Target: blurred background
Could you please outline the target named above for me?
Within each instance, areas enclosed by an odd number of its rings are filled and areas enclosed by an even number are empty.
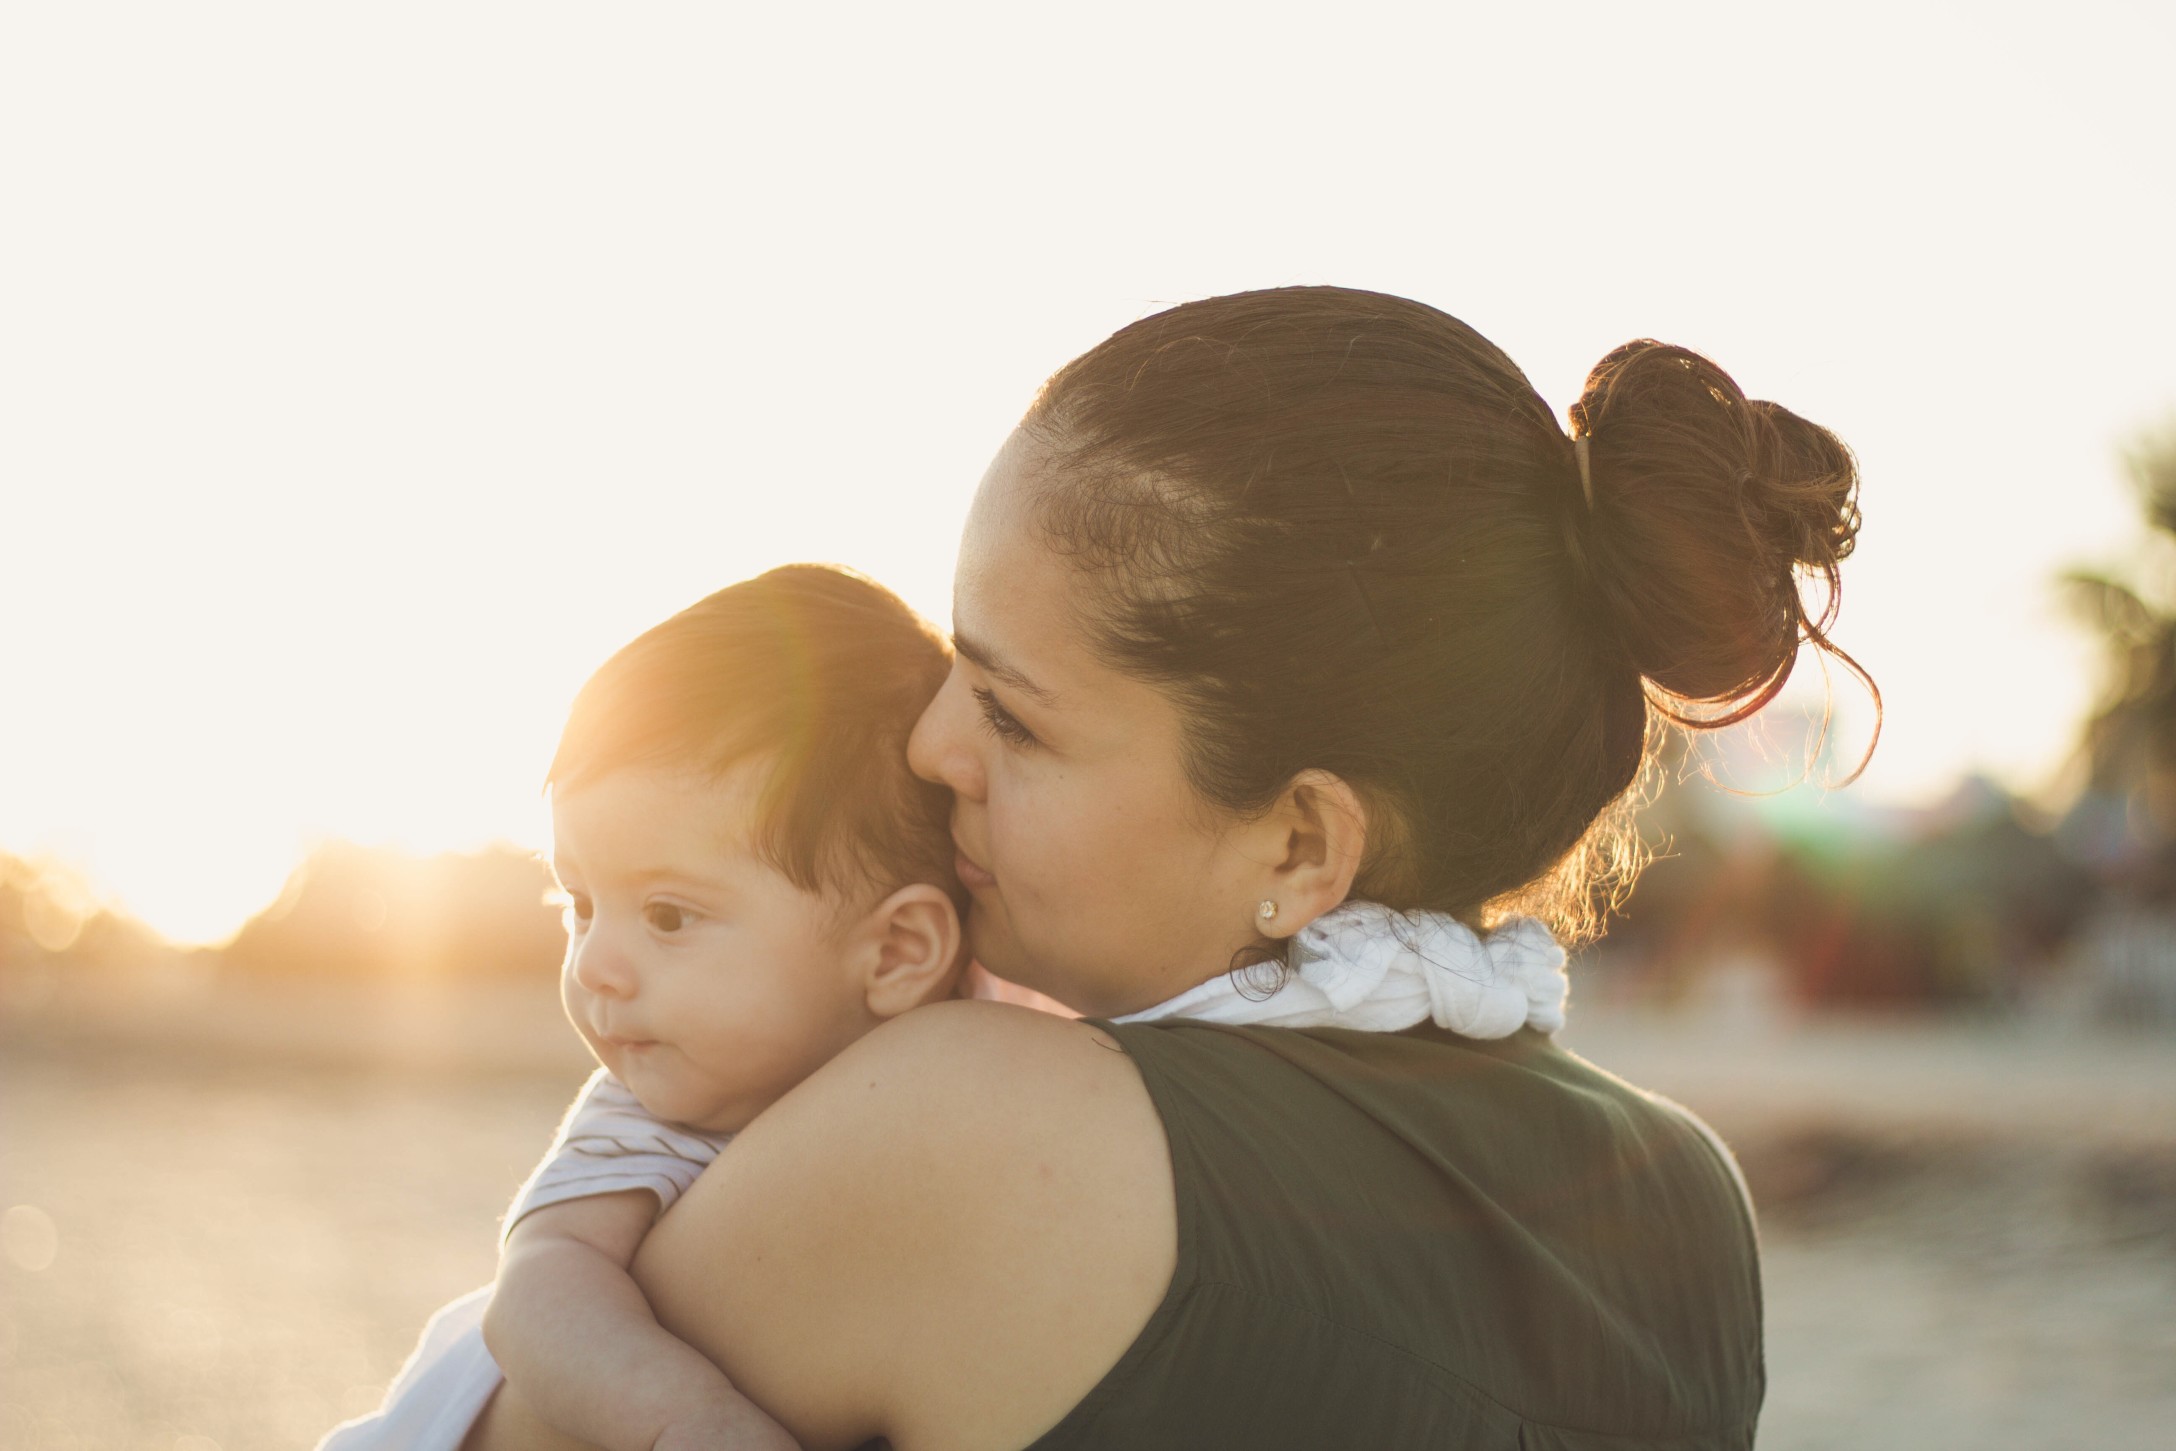
[[[1857,682],[1808,670],[1760,721],[1672,754],[1646,829],[1659,857],[1575,979],[1571,1046],[1710,1117],[1740,1150],[1764,1214],[1770,1327],[1765,1447],[2165,1447],[2176,1418],[2176,307],[2167,5],[1377,6],[827,7],[84,3],[0,12],[0,1272],[0,1448],[240,1451],[297,1446],[375,1401],[431,1307],[490,1275],[497,1219],[586,1067],[553,997],[559,926],[543,902],[541,774],[572,691],[624,639],[721,585],[791,558],[852,563],[944,622],[958,526],[983,465],[1047,372],[1120,325],[1176,300],[1249,287],[1324,280],[1415,295],[1479,326],[1561,407],[1608,348],[1647,334],[1707,351],[1747,387],[1837,430],[1861,456],[1866,522],[1837,633],[1885,692],[1881,746],[1852,786],[1875,716]]]

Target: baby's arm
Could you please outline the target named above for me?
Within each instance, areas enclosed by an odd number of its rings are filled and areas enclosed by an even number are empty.
[[[797,1447],[791,1436],[742,1395],[710,1361],[662,1328],[626,1270],[656,1214],[657,1197],[645,1190],[625,1190],[567,1200],[525,1213],[509,1232],[484,1327],[485,1341],[509,1381],[536,1412],[563,1432],[612,1451],[663,1451],[693,1448],[770,1451]]]

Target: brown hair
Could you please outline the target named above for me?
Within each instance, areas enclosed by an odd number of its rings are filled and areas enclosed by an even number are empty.
[[[949,791],[915,778],[905,762],[907,735],[949,670],[949,650],[942,637],[892,593],[864,576],[836,565],[787,565],[718,591],[641,635],[613,655],[578,692],[547,776],[547,786],[560,791],[621,768],[678,768],[715,776],[763,754],[775,759],[758,804],[755,844],[760,857],[805,891],[888,891],[913,883],[936,883],[965,903],[953,871]]]
[[[1855,464],[1837,437],[1775,404],[1749,400],[1722,369],[1690,351],[1642,340],[1617,349],[1595,367],[1571,416],[1590,453],[1591,500],[1573,443],[1514,363],[1464,323],[1412,300],[1347,289],[1305,286],[1186,303],[1127,327],[1053,376],[1023,422],[1053,453],[1037,505],[1049,541],[1099,577],[1098,640],[1113,665],[1167,688],[1188,715],[1188,772],[1204,798],[1241,813],[1265,809],[1301,769],[1334,771],[1368,802],[1371,831],[1355,894],[1483,922],[1515,906],[1581,937],[1639,865],[1630,818],[1662,719],[1699,729],[1745,718],[1782,689],[1803,639],[1853,665],[1826,637],[1838,601],[1836,568],[1858,529]],[[1798,587],[1801,568],[1824,577],[1825,603],[1810,614]]]

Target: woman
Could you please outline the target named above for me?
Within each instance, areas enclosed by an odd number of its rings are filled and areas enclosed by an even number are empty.
[[[1406,299],[1313,287],[1207,299],[1135,323],[1055,375],[985,477],[964,534],[955,601],[957,662],[911,746],[916,770],[951,787],[975,952],[989,969],[1090,1016],[1079,1023],[989,1002],[939,1005],[873,1033],[768,1111],[652,1235],[636,1268],[660,1315],[813,1448],[887,1438],[898,1451],[1126,1447],[1732,1447],[1750,1445],[1762,1389],[1757,1261],[1750,1215],[1726,1156],[1695,1121],[1555,1049],[1545,1008],[1485,1039],[1422,1022],[1398,1032],[1108,1021],[1235,979],[1249,1001],[1297,991],[1325,954],[1396,955],[1525,913],[1576,935],[1631,869],[1628,807],[1662,717],[1697,726],[1739,720],[1776,695],[1803,639],[1821,646],[1857,521],[1853,464],[1839,441],[1680,349],[1634,342],[1597,365],[1564,433],[1512,363],[1462,323]],[[1808,617],[1797,570],[1825,575],[1827,611]]]

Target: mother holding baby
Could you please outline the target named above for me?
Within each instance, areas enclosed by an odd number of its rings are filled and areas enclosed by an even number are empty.
[[[956,663],[911,740],[914,771],[950,788],[974,954],[991,972],[1078,1010],[1083,1022],[983,1001],[913,1011],[858,1041],[761,1116],[648,1238],[635,1269],[661,1319],[813,1449],[887,1440],[899,1451],[1088,1451],[1092,1448],[1725,1448],[1751,1445],[1763,1387],[1758,1260],[1752,1216],[1729,1156],[1698,1121],[1559,1050],[1562,941],[1586,936],[1635,863],[1629,807],[1662,727],[1739,721],[1777,694],[1803,641],[1832,649],[1800,597],[1800,570],[1834,578],[1857,530],[1855,469],[1841,442],[1683,349],[1635,341],[1597,364],[1564,430],[1510,359],[1465,325],[1415,301],[1337,288],[1290,288],[1196,301],[1133,324],[1058,372],[996,456],[969,515],[955,583]]]

